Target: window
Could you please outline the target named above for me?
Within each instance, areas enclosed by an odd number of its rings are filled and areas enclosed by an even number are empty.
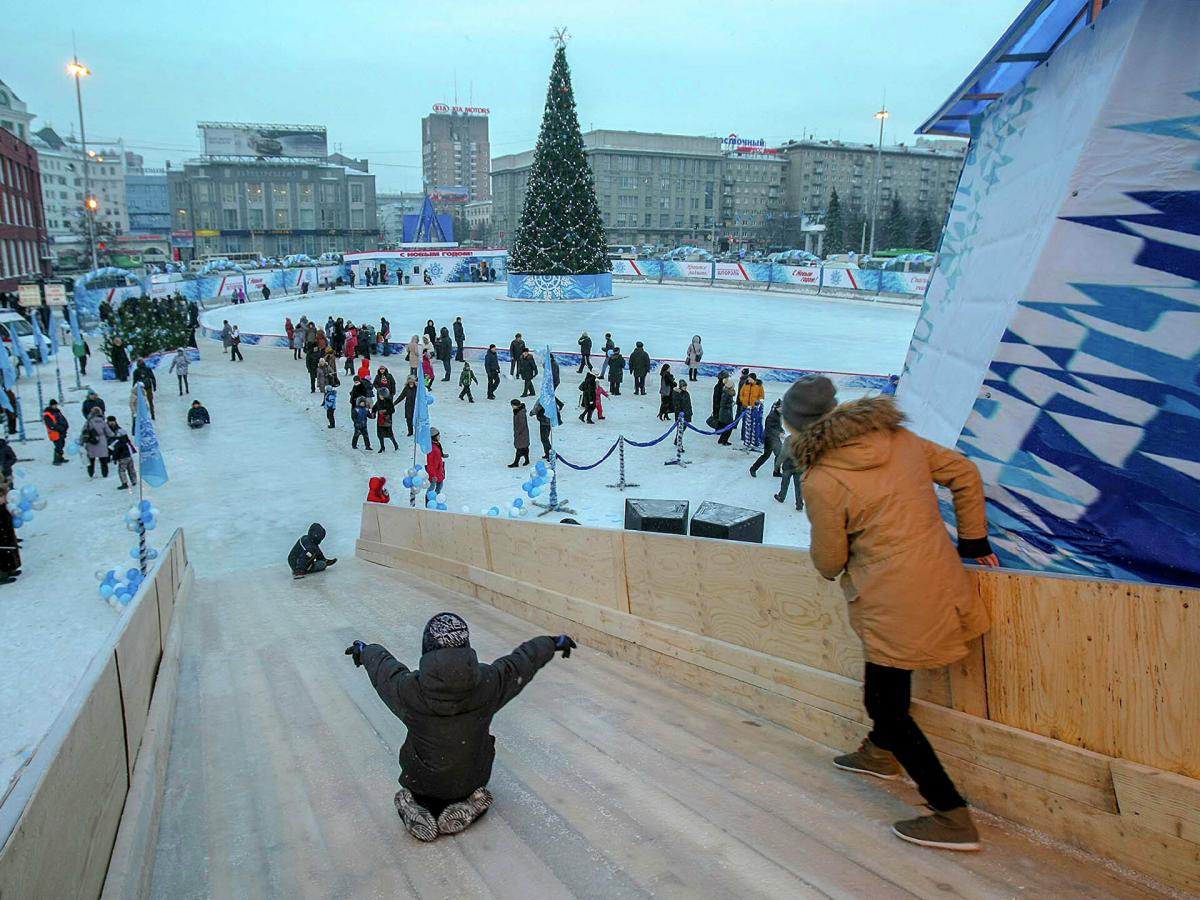
[[[691,209],[700,209],[700,197],[691,197]]]
[[[228,229],[238,229],[238,210],[227,208],[223,210],[223,218],[222,227]]]
[[[716,160],[707,160],[705,166],[705,174],[710,175],[715,174],[716,170]]]
[[[285,208],[276,208],[274,211],[273,223],[275,228],[286,228],[290,227],[289,209]]]
[[[351,228],[360,229],[364,228],[364,210],[360,209],[352,209],[350,213],[350,218]]]
[[[681,214],[677,214],[675,217],[674,224],[676,228],[681,228],[684,224],[684,216]]]
[[[625,208],[635,208],[637,205],[637,195],[618,195],[618,207]]]
[[[660,197],[658,205],[660,210],[665,210],[670,208],[670,197]]]
[[[248,225],[250,229],[260,230],[264,228],[264,211],[260,208],[254,208],[252,207],[248,209]]]
[[[669,215],[666,213],[660,213],[659,218],[659,227],[668,227],[669,221]]]
[[[622,175],[620,178],[620,187],[628,189],[637,187],[638,181],[637,177],[633,175]]]
[[[654,208],[654,197],[648,194],[647,194],[644,199],[645,208],[650,209]]]
[[[625,172],[632,172],[636,170],[636,157],[632,156],[619,156],[619,163],[620,171]]]
[[[338,194],[337,189],[337,185],[333,183],[321,183],[319,196],[322,203],[336,203]]]
[[[251,204],[262,204],[264,200],[264,192],[262,183],[247,183],[245,187],[247,202]]]
[[[289,199],[289,186],[285,183],[272,183],[272,203],[273,207],[287,207]]]
[[[652,226],[652,213],[644,213],[644,226],[648,228]]]
[[[351,183],[349,187],[350,193],[350,203],[363,203],[363,185],[359,183]]]
[[[670,171],[670,158],[664,157],[659,159],[659,170],[660,174],[668,174]]]
[[[312,229],[315,227],[314,223],[315,217],[313,209],[302,207],[299,211],[299,227],[302,229]]]
[[[198,181],[195,185],[195,197],[198,202],[207,202],[212,199],[211,184],[207,181]]]
[[[685,205],[685,197],[675,197],[675,210],[683,210]]]
[[[226,182],[221,185],[222,200],[225,205],[230,206],[236,205],[236,185],[231,182]]]

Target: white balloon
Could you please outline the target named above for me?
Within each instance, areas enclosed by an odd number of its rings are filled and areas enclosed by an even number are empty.
[[[515,518],[519,517],[520,513],[520,509],[516,507],[510,507],[508,511],[509,518]]]
[[[47,506],[47,501],[43,499],[39,499],[32,502],[32,508],[39,511],[44,510]]]
[[[521,516],[525,516],[529,513],[528,507],[522,506],[524,507],[519,508],[519,513]]]
[[[465,514],[469,514],[470,512],[470,507],[464,504],[461,508],[461,512]]]
[[[442,503],[447,503],[447,498],[445,493],[439,493],[436,497],[437,502]]]

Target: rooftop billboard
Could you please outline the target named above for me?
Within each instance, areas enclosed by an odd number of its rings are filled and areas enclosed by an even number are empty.
[[[328,156],[326,130],[319,126],[293,126],[246,123],[200,123],[199,127],[203,135],[205,155],[268,158],[299,158],[324,159]]]

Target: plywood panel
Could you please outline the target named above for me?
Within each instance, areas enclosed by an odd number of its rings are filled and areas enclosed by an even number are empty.
[[[162,643],[156,593],[152,585],[128,616],[123,632],[117,640],[116,655],[124,711],[128,770],[130,779],[141,742],[161,653]]]
[[[379,518],[378,513],[379,505],[372,503],[364,503],[362,509],[360,531],[360,537],[366,540],[375,541],[380,541]]]
[[[0,898],[98,897],[102,887],[128,784],[120,694],[115,660],[111,655],[89,694],[83,699],[73,724],[0,856]]]
[[[1181,838],[1200,846],[1200,781],[1138,764],[1114,761],[1110,768],[1121,815],[1151,830]]]
[[[486,566],[486,558],[484,524],[484,517],[445,512],[421,512],[420,517],[422,548],[425,552],[441,557],[459,560],[469,565]]]
[[[642,617],[850,677],[861,677],[863,662],[861,643],[850,627],[845,602],[839,588],[817,575],[806,553],[779,548],[628,532],[624,536],[631,612]]]
[[[177,590],[174,585],[172,575],[166,567],[161,567],[154,577],[150,590],[155,590],[160,610],[160,643],[165,644],[166,638],[174,612],[174,602]]]
[[[612,609],[628,611],[622,532],[547,523],[490,519],[485,521],[493,571],[549,590],[582,598]],[[487,562],[481,561],[475,565],[485,566]]]
[[[985,638],[988,710],[994,720],[1096,751],[1194,777],[1200,776],[1200,685],[1200,592],[1131,584],[992,573],[980,577],[979,585],[992,611],[993,628]]]
[[[377,509],[380,535],[379,541],[384,544],[397,547],[406,547],[421,551],[424,547],[421,535],[420,520],[426,513],[405,507],[388,506]]]

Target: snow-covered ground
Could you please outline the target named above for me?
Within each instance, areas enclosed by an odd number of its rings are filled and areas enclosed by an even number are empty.
[[[327,526],[329,555],[351,554],[370,475],[387,475],[395,502],[408,502],[400,481],[413,456],[400,421],[401,454],[351,450],[346,380],[339,392],[338,427],[330,431],[301,364],[287,350],[245,347],[245,363],[230,363],[217,342],[201,342],[202,361],[191,367],[191,398],[177,398],[174,377],[159,373],[158,427],[171,481],[148,494],[162,512],[151,542],[160,547],[176,526],[187,529],[189,554],[200,578],[283,564],[289,547],[311,520]],[[642,339],[652,355],[681,356],[693,332],[704,335],[707,360],[883,374],[900,368],[917,313],[915,308],[743,291],[621,285],[625,299],[574,305],[515,303],[495,299],[503,288],[489,286],[435,289],[384,288],[212,310],[206,322],[228,317],[247,332],[281,333],[284,316],[324,319],[330,313],[361,321],[387,315],[397,337],[420,331],[428,317],[447,325],[462,315],[470,345],[506,344],[517,330],[532,344],[572,350],[580,330],[587,329],[599,344],[610,330],[627,351]],[[127,554],[136,541],[121,521],[133,497],[116,489],[116,475],[89,480],[78,457],[55,469],[36,411],[37,394],[28,378],[19,389],[35,441],[15,445],[27,475],[21,484],[36,484],[50,505],[23,528],[23,576],[0,590],[0,794],[34,749],[119,615],[99,598],[94,570],[133,563]],[[617,456],[589,473],[560,468],[560,491],[585,525],[621,528],[625,497],[689,499],[694,508],[707,499],[766,511],[766,542],[806,546],[808,531],[806,517],[770,498],[779,485],[765,467],[753,481],[746,472],[753,456],[689,432],[685,468],[662,464],[674,455],[670,440],[652,449],[626,448],[626,478],[641,485],[623,493],[605,486],[617,481]],[[457,400],[458,363],[451,383],[436,382],[431,417],[448,452],[446,489],[451,509],[508,508],[528,471],[506,469],[513,456],[510,399],[519,395],[521,383],[505,379],[493,403],[478,386],[475,405]],[[587,427],[573,417],[579,376],[564,367],[559,395],[566,403],[566,425],[556,434],[557,449],[573,463],[593,463],[620,433],[639,441],[657,437],[667,426],[656,419],[658,377],[651,375],[648,397],[634,397],[628,375],[622,395],[605,402],[606,421]],[[127,428],[128,385],[90,381]],[[195,433],[185,426],[189,399],[204,401],[214,425]],[[711,378],[692,385],[698,425],[711,410]],[[80,392],[66,391],[73,438],[80,432]],[[52,370],[42,376],[45,399],[55,394]],[[540,454],[536,421],[530,420],[533,458]],[[766,384],[768,403],[781,392],[781,384]],[[392,372],[406,374],[402,360]]]

